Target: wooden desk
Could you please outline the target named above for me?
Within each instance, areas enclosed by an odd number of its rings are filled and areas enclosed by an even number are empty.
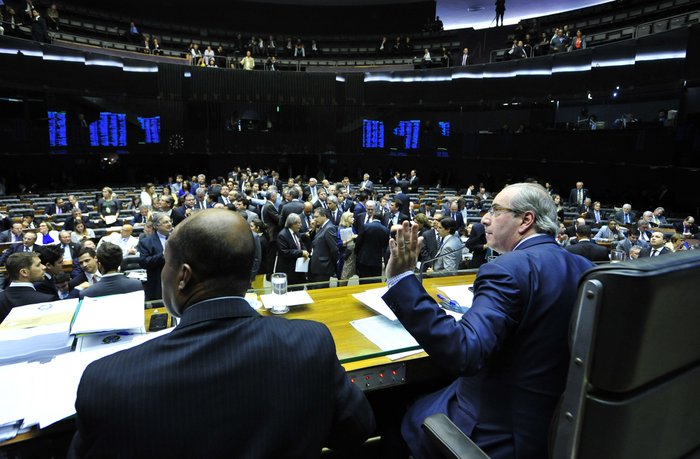
[[[363,285],[331,288],[307,291],[315,303],[306,306],[292,307],[283,317],[290,319],[303,319],[312,320],[324,323],[329,329],[335,341],[339,360],[348,371],[392,362],[385,356],[375,356],[383,352],[351,325],[349,321],[370,317],[376,314],[353,297],[352,294],[364,292],[369,289],[385,286],[381,283]],[[424,285],[429,294],[435,297],[438,287],[447,286],[472,284],[475,278],[475,274],[429,278],[424,279]],[[426,356],[425,352],[406,358],[410,360]],[[272,315],[268,311],[261,310],[261,315]]]

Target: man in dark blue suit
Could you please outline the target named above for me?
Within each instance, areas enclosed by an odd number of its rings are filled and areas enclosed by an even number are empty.
[[[450,386],[417,400],[403,419],[402,433],[414,457],[427,458],[440,456],[420,428],[422,421],[431,414],[444,413],[468,435],[492,458],[539,458],[547,456],[548,429],[556,405],[565,386],[569,354],[567,342],[570,317],[577,295],[578,282],[583,272],[593,266],[590,261],[567,252],[556,244],[554,236],[557,232],[556,208],[542,186],[522,183],[508,186],[494,198],[491,210],[482,218],[489,247],[502,254],[495,261],[481,266],[475,282],[472,308],[458,321],[445,314],[425,291],[413,274],[419,247],[416,224],[411,229],[406,222],[391,242],[391,255],[386,271],[390,290],[382,297],[402,323],[435,362],[460,375]]]
[[[314,210],[314,224],[311,232],[313,232],[311,259],[310,258],[308,277],[309,282],[326,282],[318,286],[312,286],[316,288],[328,287],[327,283],[336,272],[339,250],[337,239],[337,228],[328,220],[325,209],[319,208]]]
[[[136,347],[108,356],[89,365],[82,376],[76,399],[77,432],[72,442],[69,457],[112,455],[116,457],[249,457],[253,458],[318,457],[323,446],[338,449],[349,449],[360,445],[375,428],[372,410],[361,391],[351,383],[338,361],[332,336],[324,325],[316,322],[262,316],[252,309],[243,297],[249,287],[254,245],[247,222],[233,211],[214,209],[198,213],[179,224],[168,242],[162,275],[164,302],[169,313],[182,319],[172,332]],[[154,435],[151,428],[159,425],[159,433]]]
[[[576,240],[577,242],[566,247],[566,251],[580,255],[594,262],[609,261],[610,259],[608,250],[606,247],[599,245],[595,242],[591,241],[591,228],[587,225],[582,225],[577,227],[576,232]]]
[[[172,223],[170,219],[167,215],[160,213],[155,213],[152,219],[155,231],[153,234],[141,240],[138,245],[139,258],[139,264],[147,273],[147,280],[144,286],[146,301],[162,298],[161,281],[161,273],[164,263],[163,251],[168,236],[172,230]]]
[[[103,242],[96,251],[98,268],[102,275],[99,281],[81,292],[79,298],[90,297],[95,297],[118,294],[128,293],[136,291],[143,290],[143,286],[139,280],[129,279],[117,270],[123,261],[123,253],[121,249],[118,245],[108,242]]]
[[[42,280],[45,272],[45,268],[40,259],[38,254],[33,252],[20,252],[10,255],[7,261],[7,275],[10,281],[9,285],[4,291],[0,291],[0,324],[14,307],[44,302],[53,301],[57,299],[57,295],[37,292],[32,282],[38,282]]]

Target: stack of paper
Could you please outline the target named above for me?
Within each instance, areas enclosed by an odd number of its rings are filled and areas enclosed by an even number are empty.
[[[69,335],[70,325],[78,303],[78,299],[67,300],[35,304],[13,308],[0,326],[0,365],[32,360],[44,359],[70,350],[72,343],[72,339]]]
[[[381,297],[388,291],[388,287],[382,287],[380,288],[371,289],[361,293],[353,294],[352,296],[365,305],[377,313],[382,315],[392,321],[396,321],[397,317]]]
[[[314,301],[305,290],[289,292],[284,295],[279,295],[271,294],[259,295],[266,309],[270,309],[274,307],[283,305],[287,307],[308,304],[312,304]]]
[[[137,291],[130,293],[91,298],[87,297],[82,300],[70,330],[71,335],[76,335],[112,331],[128,331],[145,333],[144,320],[144,291]]]

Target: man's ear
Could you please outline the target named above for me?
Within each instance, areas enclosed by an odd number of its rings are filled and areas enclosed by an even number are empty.
[[[530,211],[527,211],[522,214],[522,222],[518,230],[520,234],[525,234],[529,229],[533,227],[535,223],[535,217],[534,213]]]
[[[184,263],[181,268],[179,275],[178,286],[178,290],[183,291],[186,289],[192,280],[193,274],[192,269],[190,265],[186,263]]]

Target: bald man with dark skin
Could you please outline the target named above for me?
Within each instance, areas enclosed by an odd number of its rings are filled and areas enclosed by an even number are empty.
[[[168,312],[182,319],[172,332],[131,349],[111,355],[88,366],[81,381],[76,402],[78,430],[73,440],[69,457],[99,457],[107,454],[117,457],[318,457],[323,446],[338,449],[351,450],[361,445],[374,429],[374,419],[371,408],[361,391],[351,383],[337,359],[332,336],[325,326],[316,322],[260,316],[243,297],[250,284],[250,274],[254,253],[253,237],[245,220],[229,210],[209,209],[193,215],[178,225],[168,240],[164,253],[165,263],[162,273],[163,298]],[[159,435],[153,435],[153,425],[158,425]]]

